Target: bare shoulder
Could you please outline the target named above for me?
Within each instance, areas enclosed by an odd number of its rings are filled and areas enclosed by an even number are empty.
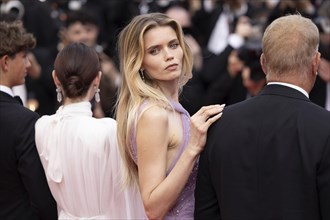
[[[158,105],[149,105],[141,112],[140,119],[141,120],[145,120],[149,121],[149,120],[157,123],[167,121],[168,119],[168,111],[164,108]]]
[[[142,149],[140,148],[143,147],[143,149],[152,149],[156,146],[164,146],[163,150],[167,148],[169,129],[169,125],[168,114],[167,110],[160,106],[154,105],[152,106],[148,106],[142,111],[137,123],[137,141],[138,149]]]

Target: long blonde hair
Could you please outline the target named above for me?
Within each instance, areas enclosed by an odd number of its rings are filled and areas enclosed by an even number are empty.
[[[180,90],[192,76],[192,54],[190,49],[185,40],[181,27],[176,21],[161,13],[151,13],[137,16],[119,33],[118,46],[120,62],[120,71],[122,75],[122,80],[116,106],[115,112],[117,124],[117,132],[118,142],[124,162],[128,169],[126,174],[125,183],[130,184],[138,179],[137,167],[133,159],[131,143],[130,138],[130,134],[134,128],[139,108],[143,101],[147,99],[162,106],[167,107],[170,105],[169,101],[162,92],[151,79],[146,78],[143,80],[139,73],[144,56],[144,34],[151,29],[160,26],[168,26],[172,27],[178,37],[179,43],[183,51],[182,72],[179,81],[179,86]]]

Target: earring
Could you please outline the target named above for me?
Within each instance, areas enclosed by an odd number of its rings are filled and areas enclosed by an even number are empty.
[[[96,102],[100,102],[100,93],[99,95],[100,89],[95,87],[95,91],[96,89],[95,94],[95,100]]]
[[[140,76],[143,81],[145,81],[144,72],[145,71],[141,68],[139,71]]]
[[[61,90],[60,88],[56,88],[57,96],[57,101],[60,102],[62,101],[62,97]]]

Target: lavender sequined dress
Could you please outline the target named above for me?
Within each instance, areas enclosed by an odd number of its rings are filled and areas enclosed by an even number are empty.
[[[195,202],[194,194],[198,165],[197,161],[187,182],[176,203],[167,214],[164,219],[178,219],[182,220],[189,219],[193,219],[194,209],[194,200]],[[188,112],[182,107],[182,105],[176,102],[172,101],[171,103],[174,109],[181,114],[182,123],[183,127],[183,141],[177,154],[175,158],[167,171],[166,176],[170,173],[183,152],[187,145],[189,141],[190,131],[190,116]],[[137,163],[138,158],[137,157],[136,134],[135,129],[131,134],[132,149],[135,163]],[[140,109],[141,112],[147,103],[143,103]]]

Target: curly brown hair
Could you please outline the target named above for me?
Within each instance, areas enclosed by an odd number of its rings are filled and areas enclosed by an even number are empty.
[[[8,22],[1,21],[3,22],[0,22],[0,57],[7,55],[11,57],[14,57],[16,53],[30,49],[34,48],[36,44],[36,40],[34,36],[30,33],[27,33],[23,26],[22,22],[20,21]]]

